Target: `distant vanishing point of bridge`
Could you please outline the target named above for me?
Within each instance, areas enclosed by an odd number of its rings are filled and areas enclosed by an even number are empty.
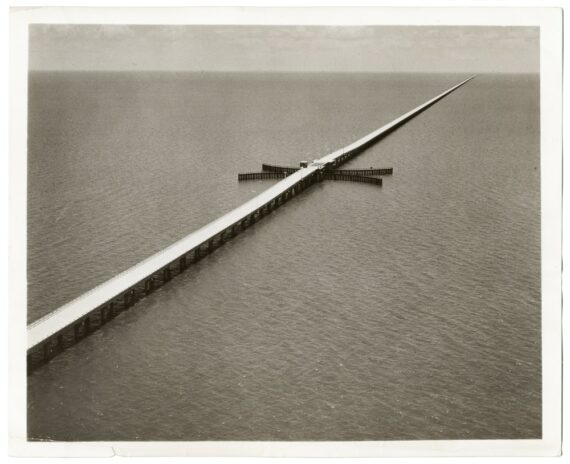
[[[27,332],[27,350],[28,372],[47,362],[55,356],[82,339],[185,270],[188,266],[202,258],[313,184],[327,179],[363,182],[378,185],[382,185],[382,179],[374,176],[392,174],[392,168],[339,170],[339,166],[353,158],[367,148],[475,77],[472,76],[378,129],[347,146],[313,161],[302,162],[299,168],[263,164],[262,172],[239,174],[238,181],[265,179],[283,179],[266,190],[237,208],[217,219],[75,299],[28,325]]]

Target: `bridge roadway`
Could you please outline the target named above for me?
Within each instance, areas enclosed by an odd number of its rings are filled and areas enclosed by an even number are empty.
[[[28,365],[30,370],[48,360],[133,304],[141,297],[149,293],[185,269],[189,262],[196,261],[309,186],[323,178],[323,169],[327,167],[337,167],[430,106],[473,78],[472,76],[423,104],[349,145],[312,162],[308,166],[293,173],[242,205],[190,234],[171,245],[30,324],[27,329]]]

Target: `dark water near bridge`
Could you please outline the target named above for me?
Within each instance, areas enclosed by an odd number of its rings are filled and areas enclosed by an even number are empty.
[[[539,105],[538,76],[480,76],[351,161],[346,167],[394,167],[394,176],[385,178],[383,187],[331,181],[315,185],[110,323],[29,376],[29,437],[57,440],[342,440],[536,438],[541,436]],[[29,322],[54,309],[233,208],[274,182],[237,183],[237,173],[258,170],[262,162],[297,165],[300,160],[317,158],[364,135],[455,84],[466,76],[444,75],[308,75],[35,73],[30,75],[29,168]]]

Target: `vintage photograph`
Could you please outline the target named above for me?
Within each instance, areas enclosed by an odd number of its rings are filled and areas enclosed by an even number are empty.
[[[46,22],[28,26],[27,115],[27,309],[26,376],[27,440],[31,442],[269,441],[276,442],[471,440],[542,440],[544,419],[541,251],[541,27],[510,25],[83,24]]]

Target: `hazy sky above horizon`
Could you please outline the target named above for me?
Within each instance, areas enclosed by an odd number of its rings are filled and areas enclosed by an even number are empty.
[[[495,72],[532,73],[539,72],[539,29],[531,27],[399,26],[176,26],[160,25],[152,26],[102,25],[30,25],[29,70],[198,71],[318,72]]]

